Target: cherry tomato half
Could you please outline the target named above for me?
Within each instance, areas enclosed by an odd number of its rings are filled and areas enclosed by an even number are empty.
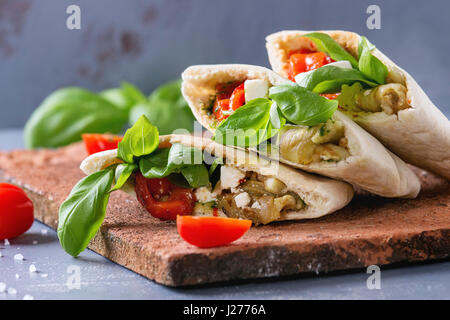
[[[115,149],[118,147],[118,143],[122,140],[122,137],[117,136],[110,134],[81,134],[85,144],[86,149],[89,155],[99,152],[107,150]]]
[[[244,83],[243,83],[234,89],[230,98],[230,109],[232,109],[234,111],[238,109],[240,107],[245,104],[245,96]]]
[[[250,229],[252,222],[251,220],[246,220],[220,217],[198,216],[177,216],[177,230],[181,237],[187,242],[201,248],[207,248],[220,246],[228,244],[240,238]]]
[[[22,189],[14,185],[6,183],[0,183],[0,240],[8,239],[16,237],[27,231],[32,225],[34,218],[33,212],[34,210],[33,203]]]
[[[334,61],[334,60],[329,57],[323,52],[312,52],[304,53],[297,50],[290,53],[289,58],[289,62],[288,77],[291,81],[295,81],[295,76],[300,73],[314,70]]]
[[[157,179],[147,179],[139,172],[136,176],[136,184],[135,189],[138,200],[152,216],[164,220],[175,220],[178,215],[188,215],[192,213],[196,201],[194,193],[191,189],[179,187],[171,183],[167,178]]]

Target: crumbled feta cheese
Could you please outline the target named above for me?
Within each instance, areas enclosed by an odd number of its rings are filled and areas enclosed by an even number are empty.
[[[23,260],[24,258],[22,254],[18,254],[14,255],[14,260]]]
[[[237,207],[242,208],[246,207],[250,203],[251,199],[248,193],[246,192],[242,193],[241,193],[234,197],[235,202]]]
[[[261,209],[261,206],[259,202],[257,201],[256,201],[252,204],[251,208],[256,209]]]
[[[255,80],[246,80],[244,83],[245,101],[247,102],[254,99],[259,98],[263,98],[267,97],[269,89],[269,83],[265,80],[257,79],[253,79]]]
[[[215,196],[210,190],[208,187],[201,187],[196,189],[195,194],[197,201],[204,203],[217,200],[216,199]]]
[[[32,263],[29,267],[29,272],[31,273],[35,273],[37,270],[35,265],[33,264]]]
[[[220,178],[221,182],[221,188],[224,189],[234,188],[238,186],[239,185],[241,180],[245,178],[245,173],[236,168],[226,165],[222,165],[221,168]]]

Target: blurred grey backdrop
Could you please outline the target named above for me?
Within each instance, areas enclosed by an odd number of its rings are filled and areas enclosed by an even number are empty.
[[[268,66],[264,37],[270,33],[286,29],[344,29],[366,35],[373,43],[399,65],[408,70],[425,90],[436,105],[449,117],[450,111],[449,103],[450,39],[450,1],[427,0],[423,1],[299,0],[295,1],[281,0],[149,0],[145,1],[103,0],[0,0],[0,128],[22,127],[31,113],[47,95],[57,88],[75,85],[97,91],[119,85],[121,81],[129,81],[147,93],[163,82],[177,78],[186,67],[193,64],[230,63],[246,63]],[[68,30],[66,26],[66,9],[71,3],[81,7],[81,30]],[[381,30],[368,30],[366,26],[367,8],[371,3],[381,7]]]

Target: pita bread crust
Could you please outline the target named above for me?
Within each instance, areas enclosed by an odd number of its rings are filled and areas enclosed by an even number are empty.
[[[307,204],[305,208],[299,211],[291,211],[283,216],[278,220],[292,220],[317,218],[329,214],[342,208],[350,202],[354,193],[352,186],[347,183],[313,175],[303,172],[274,161],[270,161],[257,155],[257,154],[240,149],[219,144],[209,139],[187,135],[171,135],[170,141],[173,143],[180,143],[188,146],[192,146],[224,159],[226,163],[231,163],[238,168],[244,171],[252,171],[262,175],[274,177],[285,183],[288,189],[298,194]]]
[[[372,53],[383,62],[390,70],[397,69],[403,76],[407,91],[407,96],[410,102],[410,108],[399,111],[397,115],[388,115],[382,112],[361,114],[353,120],[377,138],[392,151],[405,161],[450,179],[450,123],[443,113],[435,106],[410,74],[398,66],[376,48]],[[309,40],[300,36],[311,31],[282,31],[269,35],[266,39],[266,45],[271,65],[273,70],[283,76],[287,76],[288,65],[287,54],[289,50],[296,49],[310,45]],[[357,33],[336,30],[334,31],[320,31],[328,34],[354,56],[357,57],[357,49],[360,37]]]
[[[170,147],[171,144],[178,143],[204,150],[218,157],[225,159],[226,163],[231,163],[238,168],[245,171],[253,171],[263,175],[275,177],[285,183],[289,190],[297,193],[307,204],[305,208],[299,211],[292,211],[282,216],[279,220],[292,220],[317,218],[334,212],[342,208],[348,204],[353,197],[354,193],[352,186],[347,183],[313,175],[299,171],[289,167],[260,157],[254,153],[218,144],[209,139],[185,135],[168,135],[160,137],[164,147]],[[83,161],[85,167],[103,169],[101,164],[114,162],[117,155],[117,149],[106,153],[104,157],[101,157],[101,162],[97,163],[98,158],[88,157]],[[134,186],[134,181],[128,181],[122,189],[124,191],[135,197]],[[96,163],[88,163],[92,161]]]
[[[300,169],[345,181],[378,195],[386,197],[396,197],[415,198],[420,190],[420,183],[418,179],[405,163],[390,153],[374,138],[340,112],[336,112],[334,118],[343,122],[345,126],[345,134],[349,142],[349,150],[352,156],[338,162],[326,162],[314,163],[307,165],[301,165],[281,158],[280,161]],[[246,65],[208,65],[189,67],[183,74],[183,94],[197,119],[204,127],[213,132],[214,117],[206,114],[202,108],[203,101],[207,101],[211,95],[215,96],[215,84],[220,83],[247,79],[250,74],[253,80],[256,77],[269,80],[272,85],[278,85],[288,81],[265,68]]]
[[[182,74],[182,92],[185,99],[188,103],[196,119],[208,130],[213,131],[215,119],[212,114],[208,114],[207,110],[211,104],[216,93],[216,84],[234,81],[243,81],[249,79],[262,79],[266,80],[272,85],[279,85],[288,81],[272,71],[266,68],[257,66],[240,64],[225,64],[223,65],[198,65],[187,68]]]

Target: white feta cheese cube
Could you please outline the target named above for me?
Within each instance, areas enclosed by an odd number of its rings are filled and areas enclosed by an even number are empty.
[[[259,98],[263,98],[267,97],[269,89],[269,83],[265,80],[257,79],[253,79],[255,80],[247,80],[244,82],[245,100],[247,102],[254,99]]]
[[[237,195],[236,195],[234,199],[237,207],[242,208],[247,207],[251,200],[251,199],[248,193],[246,192],[242,193],[241,193]]]
[[[240,180],[245,178],[245,173],[234,167],[226,165],[222,165],[220,174],[221,188],[224,189],[234,188],[238,186],[240,184]]]
[[[195,195],[198,202],[204,203],[217,200],[216,199],[215,196],[210,190],[208,187],[202,186],[204,187],[197,188],[195,191]]]

